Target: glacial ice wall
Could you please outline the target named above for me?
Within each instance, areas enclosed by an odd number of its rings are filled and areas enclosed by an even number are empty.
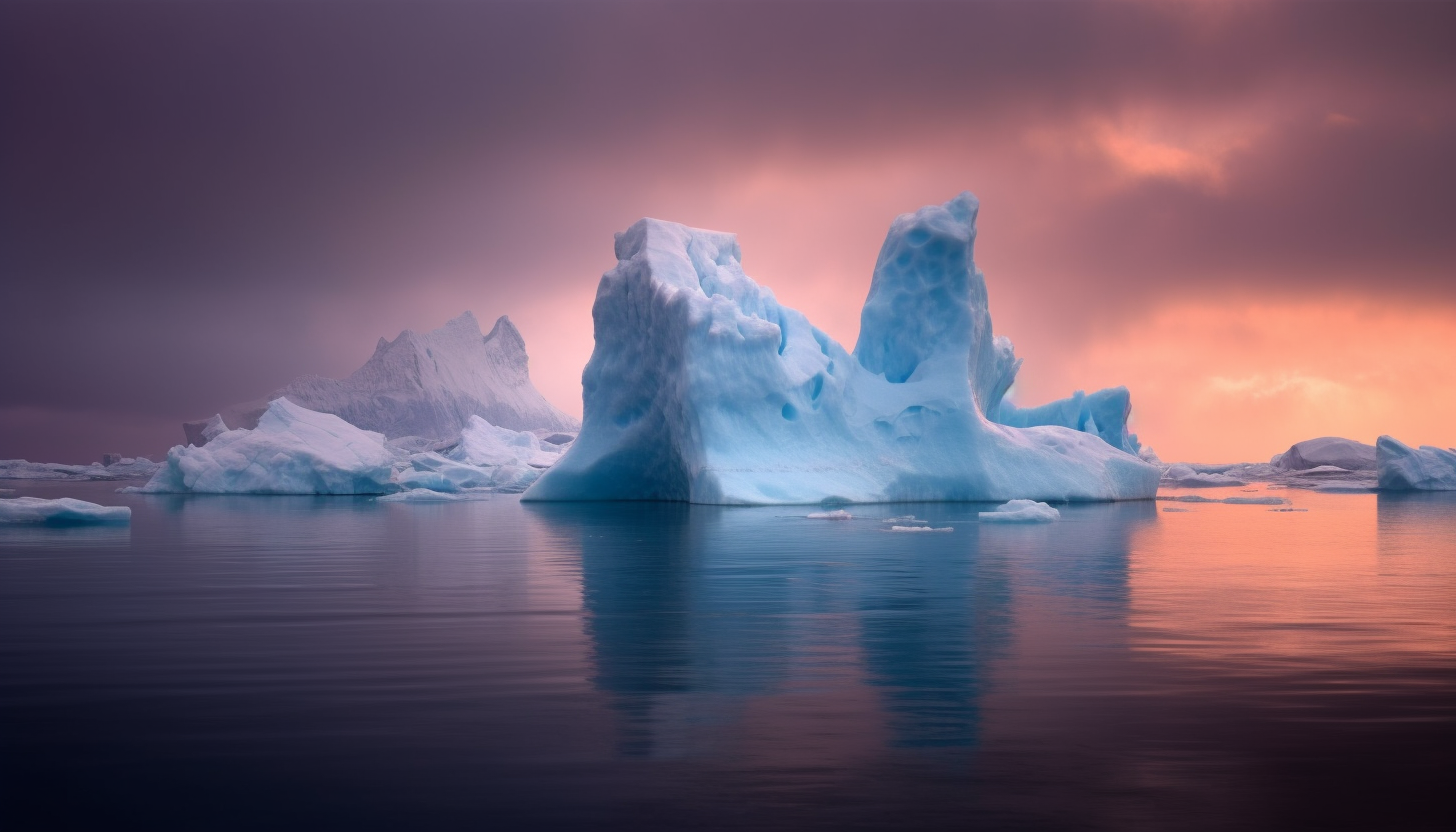
[[[881,250],[862,317],[860,338],[852,354],[744,274],[735,236],[644,218],[616,237],[617,266],[603,275],[593,307],[596,347],[583,375],[585,419],[575,445],[524,496],[531,500],[655,499],[725,504],[864,502],[911,500],[1102,500],[1150,498],[1155,494],[1160,470],[1091,433],[1059,425],[1019,428],[993,423],[984,412],[998,405],[1020,366],[1007,340],[993,336],[984,278],[973,262],[977,200],[967,192],[946,203],[897,217]]]

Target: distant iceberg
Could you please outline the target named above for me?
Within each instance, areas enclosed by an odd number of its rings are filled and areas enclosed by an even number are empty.
[[[1329,465],[1348,471],[1373,471],[1377,469],[1377,450],[1375,446],[1340,437],[1321,437],[1296,443],[1283,453],[1275,455],[1269,462],[1273,467],[1282,471],[1301,471]]]
[[[941,206],[930,206],[895,220],[879,256],[853,354],[745,275],[735,236],[646,218],[616,237],[617,266],[603,276],[593,308],[596,347],[583,375],[585,421],[573,447],[525,493],[528,500],[651,499],[723,504],[801,504],[933,500],[1111,500],[1152,498],[1161,471],[1127,451],[1128,443],[1103,441],[1104,426],[1118,440],[1125,424],[1112,417],[1091,432],[1062,424],[1017,428],[990,420],[1020,366],[1008,340],[993,337],[984,279],[972,260],[978,202],[967,192]],[[1095,400],[1122,406],[1116,393]]]
[[[546,401],[531,383],[524,340],[507,316],[500,317],[488,335],[482,335],[476,317],[466,312],[437,329],[420,335],[407,329],[392,341],[381,338],[371,359],[344,380],[310,376],[300,378],[262,400],[232,406],[210,420],[183,424],[188,444],[203,447],[229,425],[248,429],[256,426],[272,400],[283,398],[315,412],[335,414],[354,426],[393,438],[414,436],[437,441],[453,441],[475,415],[495,425],[517,430],[576,431],[580,423]]]
[[[123,506],[104,506],[86,501],[70,498],[48,499],[32,497],[0,498],[0,525],[37,525],[60,526],[95,525],[118,525],[130,523],[131,508]]]
[[[391,481],[395,457],[379,433],[360,429],[335,415],[311,411],[284,398],[272,400],[255,428],[225,431],[201,448],[194,445],[172,447],[164,466],[146,485],[134,491],[145,493],[287,494],[382,494],[395,489]]]
[[[1411,447],[1389,436],[1380,436],[1376,444],[1379,486],[1383,490],[1404,491],[1415,490],[1438,491],[1456,491],[1456,449],[1444,449],[1432,446]]]
[[[120,457],[108,464],[95,463],[88,465],[77,465],[57,463],[30,462],[22,459],[10,460],[0,460],[0,479],[83,481],[105,481],[146,479],[155,474],[161,465],[143,457]]]

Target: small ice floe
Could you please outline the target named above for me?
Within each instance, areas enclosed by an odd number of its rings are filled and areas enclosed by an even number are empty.
[[[112,525],[129,524],[131,517],[131,508],[123,506],[106,506],[71,498],[47,499],[32,497],[0,499],[0,525],[46,525],[51,526]]]
[[[1306,512],[1309,510],[1305,508],[1299,508],[1284,507],[1280,508],[1273,508],[1268,510],[1272,512]]]
[[[952,532],[954,527],[932,527],[928,525],[917,525],[913,526],[899,525],[892,525],[887,531],[894,532]]]
[[[1185,495],[1167,496],[1161,495],[1155,498],[1160,501],[1169,501],[1189,503],[1218,503],[1238,505],[1283,505],[1289,503],[1287,499],[1273,496],[1259,497],[1242,497],[1236,496],[1219,499],[1206,497],[1199,495]]]
[[[920,520],[912,515],[907,515],[898,517],[886,518],[883,522],[894,524],[921,523],[926,523],[929,521]]]
[[[1200,471],[1188,464],[1176,463],[1169,466],[1162,474],[1161,483],[1166,486],[1183,487],[1208,487],[1241,486],[1248,484],[1247,480],[1222,472]]]
[[[416,488],[377,497],[376,502],[446,502],[471,501],[488,499],[498,493],[497,489],[491,488],[469,488],[451,492],[438,491],[426,488]]]
[[[993,511],[979,513],[980,522],[1019,523],[1043,523],[1056,521],[1060,519],[1059,511],[1045,503],[1026,499],[1015,499],[996,507]]]
[[[1163,512],[1172,513],[1187,513],[1191,510],[1186,508],[1173,507],[1163,507],[1162,510]]]
[[[806,519],[829,520],[849,520],[853,518],[853,515],[847,511],[841,509],[824,512],[816,512],[806,515]]]

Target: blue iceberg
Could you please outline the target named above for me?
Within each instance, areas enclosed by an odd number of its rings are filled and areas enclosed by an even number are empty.
[[[972,261],[978,200],[967,192],[944,204],[897,217],[881,250],[862,315],[860,338],[852,354],[744,274],[735,236],[646,218],[616,237],[617,266],[602,277],[594,307],[595,349],[583,375],[585,420],[574,446],[523,495],[528,500],[671,500],[718,504],[819,504],[900,501],[1115,500],[1152,498],[1161,472],[1128,451],[1124,423],[1111,416],[1091,431],[1057,423],[1018,427],[992,421],[1020,366],[1008,340],[993,336],[984,277]],[[1096,413],[1116,412],[1123,402],[1115,393],[1096,399]]]

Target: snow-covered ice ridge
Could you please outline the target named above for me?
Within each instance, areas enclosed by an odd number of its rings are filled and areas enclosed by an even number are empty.
[[[601,279],[593,311],[596,344],[583,376],[585,421],[574,447],[524,495],[531,500],[651,499],[723,504],[794,504],[928,500],[1103,500],[1152,498],[1161,471],[1126,451],[1137,446],[1114,413],[1126,399],[1114,394],[1092,396],[1043,416],[1048,421],[1082,420],[1092,433],[1027,417],[1023,428],[996,424],[985,415],[997,413],[1020,365],[1009,340],[993,336],[984,279],[972,260],[978,200],[966,192],[943,205],[926,207],[895,219],[880,254],[862,316],[860,338],[852,354],[744,274],[735,236],[646,218],[616,236],[617,265]]]
[[[236,405],[221,412],[221,422],[232,428],[254,428],[271,401],[282,397],[310,410],[337,415],[353,425],[394,438],[412,436],[448,441],[459,435],[472,416],[479,416],[498,426],[518,430],[577,431],[580,423],[545,400],[530,381],[524,340],[507,316],[500,317],[488,335],[482,335],[476,318],[467,311],[436,330],[421,334],[406,329],[393,342],[381,338],[371,359],[344,380],[305,375],[259,401]],[[210,420],[184,424],[188,443],[200,447],[207,443]]]

